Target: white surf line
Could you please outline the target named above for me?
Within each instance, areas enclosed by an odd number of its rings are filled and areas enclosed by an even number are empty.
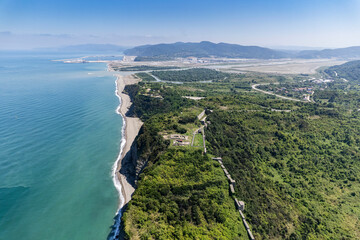
[[[120,151],[116,160],[114,163],[112,170],[112,175],[114,184],[119,194],[120,202],[118,212],[124,204],[124,198],[122,194],[122,186],[120,182],[120,181],[116,175],[119,161],[121,160],[122,153],[126,142],[125,135],[126,122],[125,118],[126,117],[121,114],[120,110],[122,102],[122,100],[119,94],[118,89],[118,82],[117,84],[118,79],[118,77],[115,82],[116,87],[115,94],[118,97],[119,101],[119,105],[116,110],[116,113],[122,117],[123,121],[122,132],[121,130],[122,135],[120,147]]]
[[[115,83],[116,87],[115,94],[118,98],[119,100],[119,104],[116,110],[116,113],[121,116],[123,120],[123,124],[121,134],[122,132],[122,137],[120,145],[120,150],[117,158],[112,167],[112,177],[113,183],[115,187],[118,192],[119,198],[119,205],[117,210],[115,214],[116,215],[115,222],[113,226],[113,234],[112,239],[116,239],[116,238],[119,234],[120,229],[121,217],[122,216],[121,211],[124,205],[125,200],[123,195],[122,192],[122,186],[118,177],[117,176],[118,165],[121,160],[122,153],[126,142],[125,135],[125,131],[126,123],[125,116],[122,115],[120,111],[122,100],[119,94],[118,83],[118,78],[117,76]]]

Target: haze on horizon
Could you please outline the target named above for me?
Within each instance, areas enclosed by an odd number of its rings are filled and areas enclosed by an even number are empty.
[[[95,0],[61,0],[48,1],[44,0],[0,0],[0,49],[7,50],[60,47],[69,45],[94,43],[99,44],[115,44],[123,46],[133,46],[145,44],[166,43],[181,41],[189,42],[210,41],[283,48],[298,46],[325,48],[360,46],[360,0],[308,0],[298,1],[280,0],[276,1],[262,0],[226,0],[222,1],[208,0],[181,0],[167,1],[163,0],[141,1],[109,0],[105,1]]]

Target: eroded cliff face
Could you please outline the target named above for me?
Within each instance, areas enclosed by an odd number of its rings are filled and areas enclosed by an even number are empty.
[[[139,132],[132,145],[130,150],[123,161],[122,171],[126,172],[126,173],[129,178],[133,178],[134,186],[136,182],[140,177],[141,174],[148,164],[152,164],[155,163],[159,155],[167,148],[170,143],[169,141],[164,139],[158,132],[158,126],[156,125],[156,121],[147,121],[152,118],[156,118],[155,113],[149,114],[142,111],[137,111],[137,109],[145,103],[138,100],[139,85],[128,85],[124,87],[124,92],[129,95],[130,98],[133,103],[132,105],[126,114],[127,117],[133,117],[140,118],[144,123]],[[154,109],[154,106],[149,108]]]
[[[162,136],[157,133],[153,126],[149,125],[150,124],[145,123],[140,130],[138,135],[132,146],[131,153],[132,164],[134,168],[134,175],[137,181],[139,179],[141,174],[144,170],[149,164],[154,164],[163,151],[169,146],[169,142],[162,137]]]
[[[156,133],[152,133],[151,128],[145,123],[143,127],[140,130],[138,135],[132,144],[130,150],[126,155],[122,161],[122,164],[120,172],[124,175],[131,184],[136,188],[136,183],[140,176],[143,171],[149,163],[151,164],[155,163],[158,157],[167,147],[169,143],[160,135]]]
[[[148,158],[144,157],[139,157],[138,153],[137,144],[135,144],[134,148],[133,163],[135,167],[135,183],[138,179],[140,174],[144,169],[147,165],[148,161]]]
[[[137,141],[141,133],[139,133],[135,140],[132,144],[130,150],[124,159],[124,165],[122,169],[126,170],[127,173],[133,180],[134,185],[136,186],[136,182],[138,179],[140,174],[143,170],[147,164],[148,158],[146,154],[142,154]]]

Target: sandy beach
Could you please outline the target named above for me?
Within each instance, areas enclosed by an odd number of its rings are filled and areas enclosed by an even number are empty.
[[[132,195],[135,190],[131,183],[129,182],[128,177],[119,172],[122,166],[122,161],[131,148],[131,146],[137,135],[143,123],[139,118],[127,117],[126,114],[132,104],[130,97],[126,94],[122,93],[126,85],[130,85],[138,83],[140,80],[131,75],[124,76],[117,74],[117,78],[116,82],[117,88],[117,95],[121,100],[121,104],[117,111],[124,118],[125,124],[124,135],[125,143],[123,146],[122,151],[117,160],[116,172],[116,176],[119,181],[121,185],[121,189],[123,197],[122,202],[120,207],[126,205],[130,200]]]

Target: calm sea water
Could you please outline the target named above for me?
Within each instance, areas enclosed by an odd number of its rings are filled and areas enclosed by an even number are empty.
[[[74,239],[80,240],[105,239],[109,233],[118,204],[118,195],[111,178],[111,168],[118,154],[121,138],[122,118],[114,112],[119,103],[115,95],[115,77],[106,71],[106,65],[101,63],[68,64],[49,60],[70,57],[57,54],[7,53],[0,53],[0,240],[23,239],[31,240]]]

